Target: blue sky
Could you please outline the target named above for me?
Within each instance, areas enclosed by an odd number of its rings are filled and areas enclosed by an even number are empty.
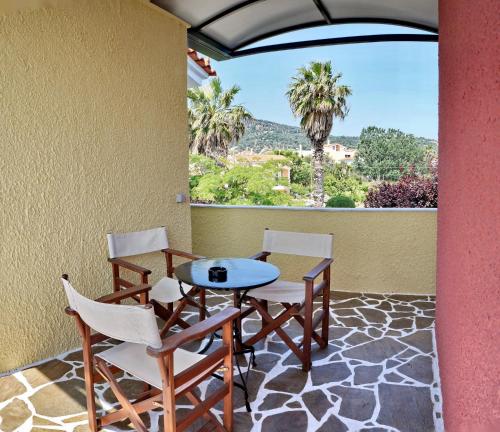
[[[245,105],[256,118],[297,126],[299,120],[293,117],[285,95],[290,79],[298,68],[314,60],[332,60],[335,69],[343,73],[342,83],[351,86],[353,94],[349,99],[350,113],[344,121],[335,120],[332,133],[336,135],[358,135],[363,127],[373,125],[386,128],[391,127],[420,136],[437,139],[438,113],[438,43],[393,42],[311,48],[250,56],[222,62],[212,62],[225,88],[236,83],[242,88],[237,102]],[[258,45],[358,34],[394,33],[422,33],[416,30],[380,25],[342,25],[335,28],[325,27],[305,30],[269,39]]]

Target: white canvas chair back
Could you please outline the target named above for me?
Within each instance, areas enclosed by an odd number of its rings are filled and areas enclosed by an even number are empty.
[[[263,251],[268,252],[323,258],[333,258],[333,234],[328,234],[306,233],[266,230],[265,229],[263,243]]]
[[[157,252],[162,250],[168,248],[168,241],[166,227],[160,227],[147,230],[125,233],[108,233],[107,236],[109,255],[110,258],[118,258],[144,254],[152,252]]]
[[[61,278],[71,308],[78,313],[81,319],[91,328],[107,336],[121,341],[142,344],[157,348],[161,347],[162,344],[154,313],[153,308],[146,308],[139,306],[132,306],[100,303],[89,299],[78,293],[66,279]]]

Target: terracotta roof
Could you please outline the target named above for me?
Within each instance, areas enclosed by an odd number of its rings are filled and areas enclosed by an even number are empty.
[[[200,56],[198,52],[190,48],[188,50],[188,56],[194,61],[210,76],[215,76],[217,75],[215,70],[211,67],[209,58],[203,58],[205,57]]]

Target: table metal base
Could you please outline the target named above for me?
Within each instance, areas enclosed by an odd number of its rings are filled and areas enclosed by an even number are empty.
[[[253,346],[250,346],[243,343],[240,331],[236,321],[233,326],[233,353],[237,369],[242,383],[233,382],[234,386],[240,388],[244,392],[246,411],[250,412],[252,411],[249,403],[248,384],[247,386],[250,368],[256,366],[255,355],[255,350]],[[206,306],[200,304],[195,298],[184,291],[182,285],[182,281],[179,280],[180,291],[183,296],[193,302],[205,311],[207,317],[210,317],[211,315]],[[215,338],[222,338],[215,332],[211,334],[209,339],[204,347],[197,352],[200,354],[204,354],[212,345]],[[250,356],[247,369],[245,374],[242,373],[242,369],[239,360],[239,355],[251,354]],[[247,291],[245,291],[239,302],[238,306],[241,313],[241,305]],[[220,380],[224,378],[214,373],[212,376]],[[239,350],[235,350],[236,346],[238,346]]]

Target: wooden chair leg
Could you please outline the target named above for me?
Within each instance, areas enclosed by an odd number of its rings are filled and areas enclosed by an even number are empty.
[[[328,344],[329,338],[329,334],[330,312],[329,314],[330,306],[330,283],[328,283],[327,283],[323,290],[323,314],[322,327],[321,336],[325,344]],[[328,282],[329,282],[329,274],[328,276]]]
[[[202,307],[199,308],[199,321],[201,321],[205,320],[206,316],[205,310],[206,302],[206,290],[204,289],[200,289],[199,296],[199,302]]]
[[[94,365],[90,337],[90,330],[88,326],[84,326],[83,330],[84,338],[83,354],[84,366],[84,372],[86,395],[89,428],[91,432],[98,432],[95,397],[94,382]]]
[[[303,365],[302,369],[306,372],[309,372],[311,368],[311,341],[312,337],[313,303],[313,281],[307,281],[306,284],[305,312],[304,319],[304,327],[303,350]]]
[[[233,332],[231,324],[226,324],[223,328],[223,343],[229,347],[229,352],[224,358],[224,365],[225,369],[224,376],[224,383],[228,385],[229,389],[228,394],[224,398],[223,402],[224,406],[223,411],[223,424],[227,432],[232,432],[233,428],[233,353],[232,349],[233,337]]]
[[[263,309],[268,312],[268,301],[266,300],[261,300],[260,303]],[[266,323],[266,321],[262,315],[262,328],[265,327]]]

